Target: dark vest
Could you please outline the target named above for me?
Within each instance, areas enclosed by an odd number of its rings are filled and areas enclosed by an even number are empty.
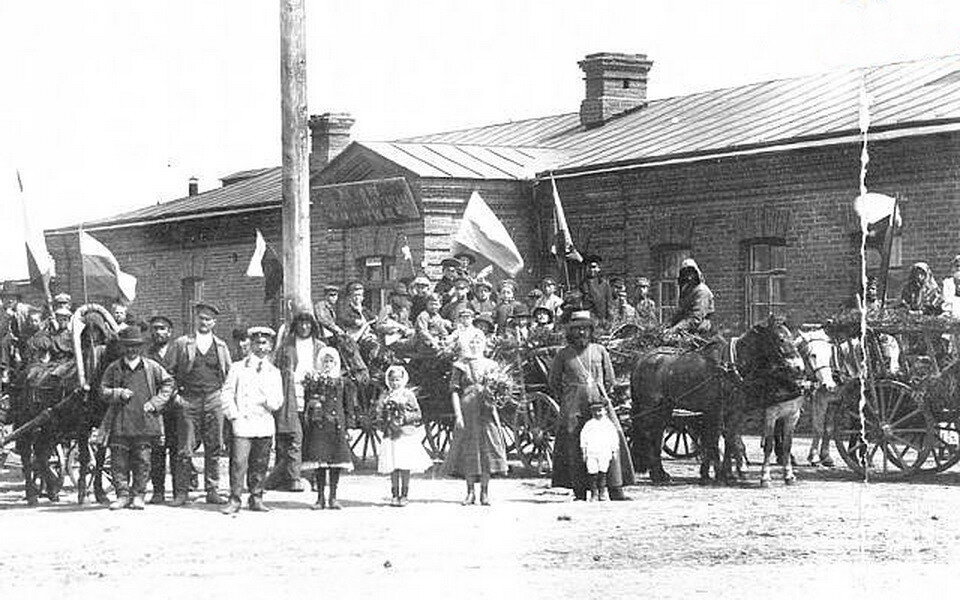
[[[210,345],[206,353],[201,353],[198,347],[193,367],[186,376],[183,385],[187,393],[194,394],[208,394],[219,390],[223,383],[219,366],[216,343]]]

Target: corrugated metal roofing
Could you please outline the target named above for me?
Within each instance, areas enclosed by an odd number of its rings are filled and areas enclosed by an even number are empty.
[[[649,101],[647,106],[613,119],[590,131],[580,127],[577,113],[404,139],[404,142],[536,145],[568,150],[570,157],[556,168],[577,168],[671,156],[711,152],[848,133],[858,129],[860,81],[864,82],[870,100],[871,128],[892,128],[939,121],[960,119],[960,55],[833,72],[722,89],[683,96]]]
[[[615,118],[589,131],[580,126],[578,112],[462,130],[414,137],[390,142],[364,142],[359,144],[420,176],[486,179],[524,179],[549,169],[578,169],[618,163],[750,149],[769,145],[844,136],[858,129],[860,85],[862,81],[870,98],[871,129],[894,129],[937,123],[960,121],[960,55],[949,56],[771,81],[651,101],[646,106]],[[262,206],[279,206],[281,169],[277,167],[225,187],[86,224],[91,226],[133,223]],[[224,179],[248,174],[240,171]]]
[[[480,179],[530,179],[538,172],[549,168],[566,158],[567,152],[558,149],[509,146],[458,144],[439,144],[412,142],[361,142],[360,145],[369,149],[386,159],[422,177]]]

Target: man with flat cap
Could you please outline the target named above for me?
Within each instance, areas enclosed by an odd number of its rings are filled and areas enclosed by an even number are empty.
[[[598,254],[589,255],[584,259],[586,267],[585,277],[581,282],[579,288],[585,305],[590,311],[598,326],[604,328],[609,314],[609,310],[613,303],[613,294],[609,283],[600,276],[602,259]]]
[[[338,310],[339,289],[337,285],[327,284],[323,286],[323,298],[314,304],[314,316],[322,331],[322,339],[328,343],[335,336],[343,335],[344,331],[337,322]]]
[[[173,374],[179,388],[177,428],[177,468],[179,472],[174,479],[174,506],[183,506],[188,500],[188,485],[192,468],[192,454],[199,438],[204,448],[204,483],[207,504],[223,504],[227,501],[219,494],[219,464],[223,443],[223,414],[220,399],[220,391],[226,379],[231,363],[228,345],[213,333],[219,311],[215,305],[202,302],[195,305],[195,332],[179,337],[174,343]]]
[[[53,304],[54,310],[61,308],[65,308],[70,311],[72,311],[72,298],[70,294],[63,292],[54,296],[53,300]]]
[[[163,504],[164,500],[167,469],[167,460],[169,455],[171,473],[175,480],[179,474],[176,468],[176,412],[173,405],[176,394],[175,389],[170,400],[162,410],[163,436],[157,440],[151,452],[150,477],[153,491],[149,504]],[[149,318],[150,342],[144,352],[144,356],[158,363],[170,373],[173,369],[172,333],[173,325],[170,319],[161,315]],[[178,487],[174,482],[174,490]]]
[[[437,295],[442,305],[446,304],[451,298],[451,290],[455,287],[455,282],[461,268],[461,262],[454,258],[445,258],[441,261],[442,277],[434,286],[433,293]]]
[[[275,429],[274,414],[284,402],[284,391],[280,370],[269,361],[268,356],[272,350],[275,334],[269,327],[258,326],[248,329],[251,346],[251,354],[232,365],[220,395],[225,418],[231,423],[233,434],[230,455],[230,496],[228,504],[223,510],[224,514],[232,514],[240,511],[242,491],[245,483],[249,492],[248,504],[251,511],[265,512],[269,510],[263,503],[263,495],[272,439]]]
[[[492,285],[484,279],[478,279],[474,286],[474,297],[469,302],[469,307],[478,315],[484,315],[492,319],[496,307],[496,303],[492,296]]]
[[[410,318],[411,322],[415,322],[420,313],[426,308],[427,300],[430,293],[430,280],[424,275],[417,275],[410,284],[411,294]]]
[[[451,291],[451,296],[441,309],[440,313],[442,317],[452,322],[456,321],[462,309],[469,308],[470,281],[465,277],[461,275],[457,275],[455,279],[454,286]]]
[[[54,328],[49,335],[52,343],[51,360],[58,361],[68,359],[74,356],[74,351],[72,335],[70,329],[70,322],[72,317],[72,313],[69,309],[61,307],[54,311]]]

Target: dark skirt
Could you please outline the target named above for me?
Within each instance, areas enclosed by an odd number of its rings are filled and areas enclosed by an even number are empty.
[[[506,474],[508,470],[507,465],[505,440],[496,409],[485,405],[476,394],[468,393],[461,400],[461,408],[464,420],[464,428],[453,433],[450,449],[442,468],[442,473],[447,476],[460,477],[479,476],[485,474]]]
[[[576,495],[581,496],[589,486],[588,476],[580,444],[580,433],[587,419],[582,417],[577,419],[577,424],[573,432],[568,432],[565,424],[561,423],[555,440],[551,481],[551,486],[573,489]],[[607,473],[608,486],[614,488],[635,484],[635,474],[626,438],[618,421],[613,421],[618,432],[619,442],[619,451],[611,463]]]
[[[307,428],[304,435],[302,454],[303,461],[310,462],[317,462],[319,467],[332,467],[352,469],[353,465],[353,455],[350,447],[346,429],[337,424],[326,421],[309,421],[305,424]]]

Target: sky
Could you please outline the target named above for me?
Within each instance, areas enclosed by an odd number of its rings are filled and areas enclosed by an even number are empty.
[[[644,53],[653,61],[647,96],[658,98],[824,71],[960,53],[960,3],[955,0],[592,0],[306,0],[309,112],[346,111],[354,116],[353,138],[373,141],[576,111],[583,94],[582,74],[576,64],[585,54],[602,51]],[[279,2],[261,0],[50,0],[0,3],[0,249],[0,280],[25,276],[21,200],[25,200],[31,226],[42,228],[65,226],[184,196],[190,176],[198,177],[201,191],[220,186],[219,177],[239,170],[280,164]],[[24,192],[18,190],[16,172],[20,171]]]

